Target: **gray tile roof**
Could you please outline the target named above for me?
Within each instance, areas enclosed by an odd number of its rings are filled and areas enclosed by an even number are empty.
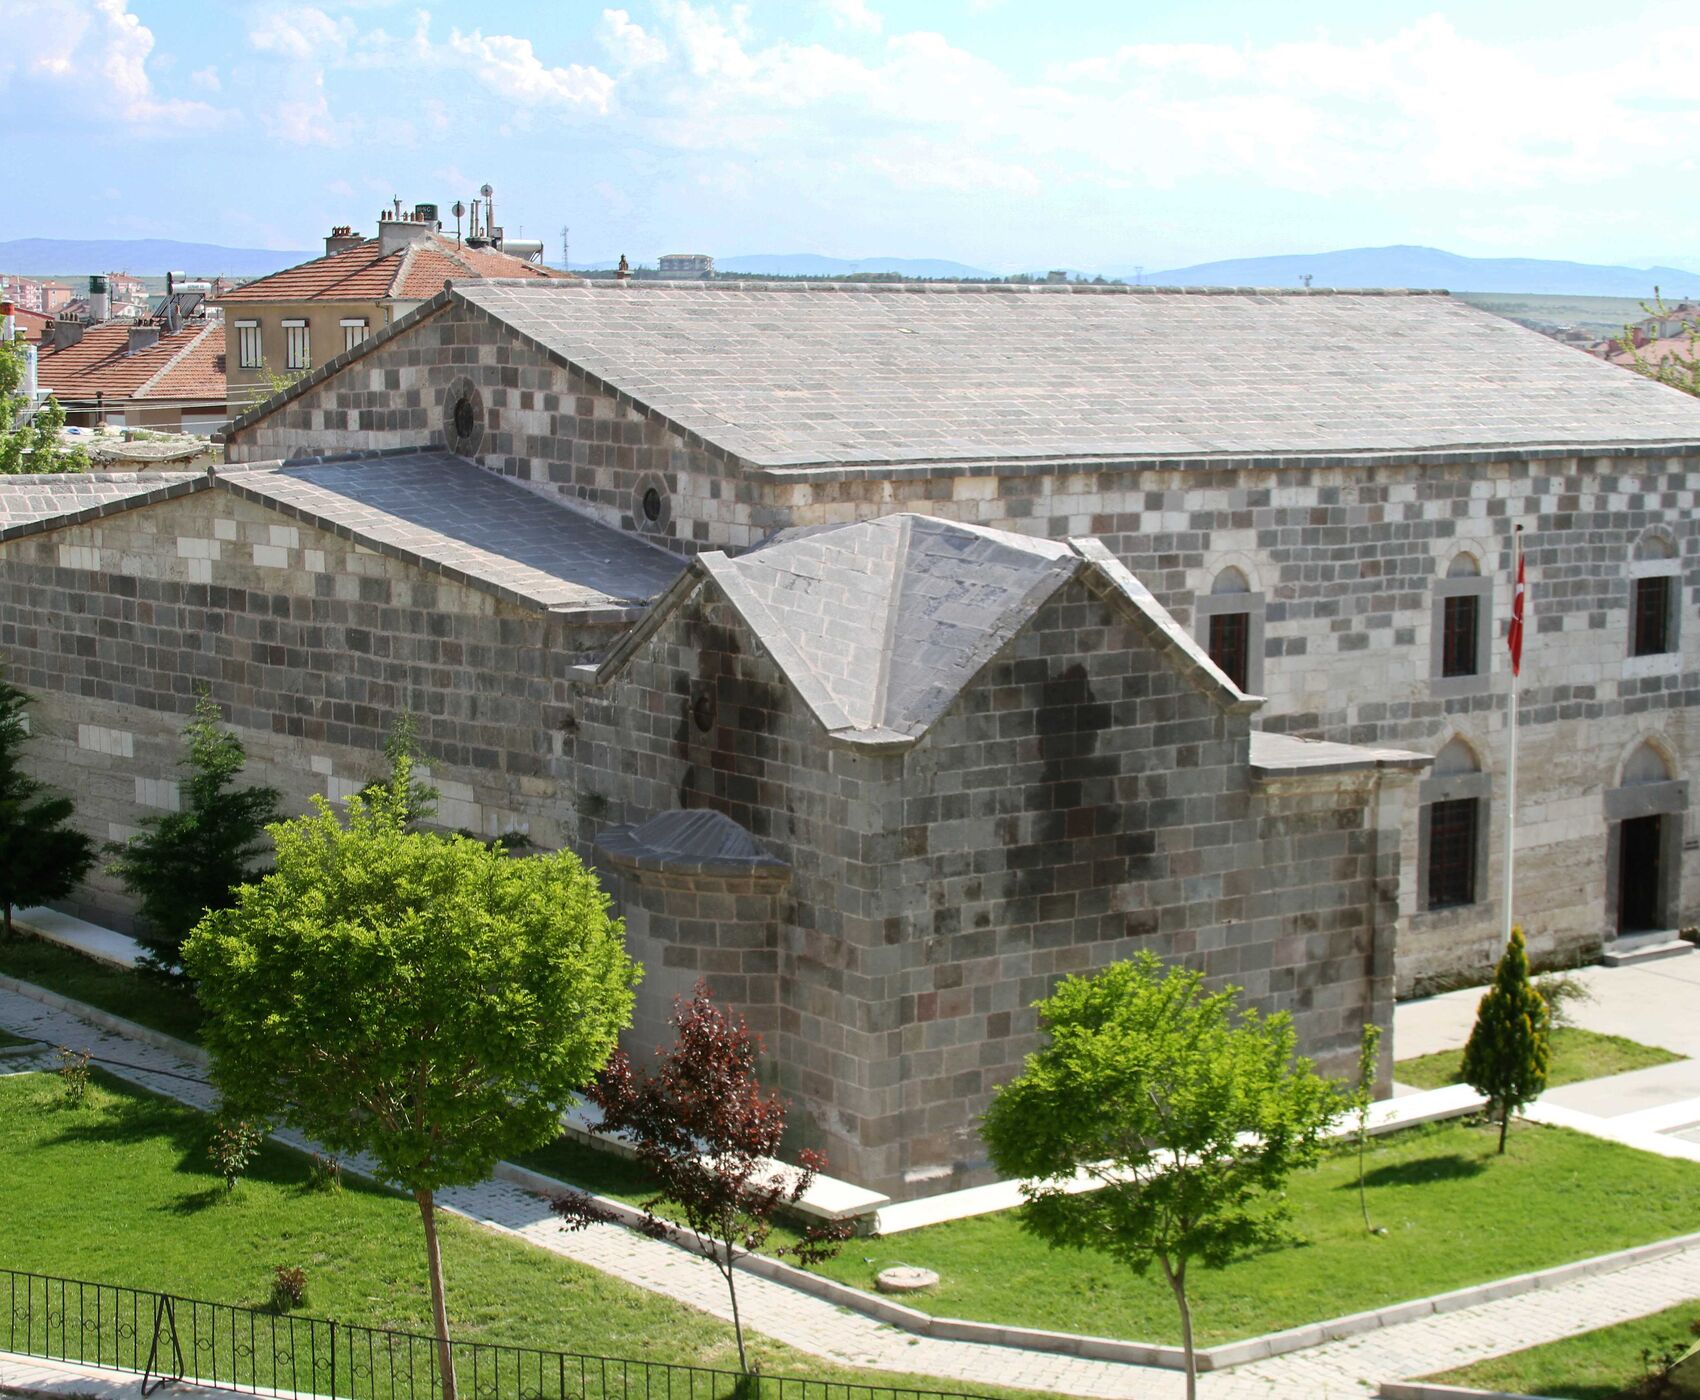
[[[451,291],[649,411],[750,465],[772,468],[1030,460],[1347,455],[1516,447],[1700,442],[1700,402],[1441,294],[1180,292],[1142,288],[1026,288],[934,284],[821,286],[487,282]]]
[[[1394,768],[1417,772],[1434,762],[1429,755],[1397,749],[1343,744],[1262,731],[1253,731],[1250,737],[1250,767],[1263,777],[1293,777],[1351,771]]]
[[[679,559],[631,534],[609,527],[443,451],[425,451],[400,455],[220,471],[218,485],[371,547],[528,605],[548,609],[597,610],[645,602],[662,593],[684,566]]]
[[[205,472],[139,472],[129,471],[0,476],[0,539],[71,524],[134,505],[203,488],[209,484]]]
[[[789,865],[767,852],[746,829],[722,813],[707,809],[665,811],[640,824],[612,826],[601,833],[594,844],[597,858],[619,865],[679,873],[737,874],[779,877],[789,871]]]

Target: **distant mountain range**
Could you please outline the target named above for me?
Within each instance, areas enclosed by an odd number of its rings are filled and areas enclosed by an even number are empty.
[[[1649,298],[1656,284],[1671,299],[1700,295],[1700,273],[1669,267],[1638,268],[1533,259],[1473,258],[1421,246],[1398,245],[1212,262],[1170,270],[1142,271],[1130,265],[1103,268],[1103,276],[1155,285],[1246,286],[1299,286],[1307,274],[1318,287],[1437,287],[1462,292]],[[319,250],[244,249],[169,240],[65,240],[36,238],[0,242],[0,272],[29,276],[123,270],[138,275],[161,275],[168,270],[182,270],[194,275],[258,276],[319,256]],[[886,257],[851,260],[811,254],[759,254],[716,258],[717,270],[750,275],[845,277],[855,274],[890,273],[919,278],[989,278],[1000,274],[950,260]],[[612,265],[575,263],[577,270]]]
[[[124,271],[139,276],[160,276],[169,271],[183,271],[195,276],[222,275],[244,277],[264,275],[322,255],[322,248],[310,251],[230,248],[218,245],[162,240],[75,240],[32,238],[0,242],[0,273],[34,277]]]
[[[1656,284],[1671,299],[1700,294],[1700,273],[1667,267],[1637,268],[1535,259],[1495,259],[1467,257],[1428,247],[1397,245],[1389,247],[1229,260],[1140,274],[1140,281],[1153,285],[1297,287],[1306,274],[1317,287],[1404,287],[1441,288],[1461,292],[1650,297]],[[1135,268],[1121,267],[1106,273],[1132,282]]]

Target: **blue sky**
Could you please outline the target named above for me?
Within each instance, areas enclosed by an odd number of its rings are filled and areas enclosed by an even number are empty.
[[[1034,0],[657,0],[440,3],[135,0],[0,0],[0,82],[15,196],[0,207],[0,237],[172,237],[247,246],[312,248],[334,222],[369,228],[390,196],[449,205],[490,181],[507,230],[547,239],[552,261],[567,223],[575,261],[682,251],[943,257],[1002,271],[1053,266],[1160,269],[1213,258],[1417,242],[1471,254],[1700,266],[1700,19],[1691,5],[1501,1],[1454,7],[1399,3],[1038,3]]]

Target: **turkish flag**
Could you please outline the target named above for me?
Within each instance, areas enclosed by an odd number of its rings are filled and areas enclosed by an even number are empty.
[[[1523,644],[1526,588],[1525,562],[1519,546],[1512,613],[1507,636],[1507,643],[1514,675],[1519,675]]]

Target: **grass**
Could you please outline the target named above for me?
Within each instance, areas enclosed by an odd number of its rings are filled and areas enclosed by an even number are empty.
[[[33,1043],[0,1030],[0,1049],[14,1048]]]
[[[32,1074],[0,1078],[0,1162],[5,1162],[6,1240],[0,1266],[130,1285],[253,1307],[267,1306],[275,1265],[303,1266],[309,1279],[304,1313],[354,1324],[429,1332],[429,1310],[418,1213],[412,1202],[350,1180],[339,1192],[313,1188],[303,1157],[270,1143],[229,1196],[207,1159],[208,1119],[189,1108],[135,1091],[97,1074],[86,1107],[67,1108],[54,1075]],[[737,1369],[731,1328],[711,1316],[454,1216],[439,1219],[451,1317],[458,1338]],[[948,1391],[950,1382],[864,1371],[819,1360],[751,1334],[751,1357],[767,1372]]]
[[[1551,1032],[1548,1087],[1554,1088],[1567,1084],[1614,1075],[1682,1060],[1683,1055],[1616,1036],[1602,1034],[1575,1027],[1559,1027]],[[1393,1077],[1397,1082],[1421,1089],[1435,1089],[1461,1082],[1462,1049],[1434,1053],[1395,1062]]]
[[[9,941],[0,939],[0,972],[188,1041],[198,1042],[203,1013],[190,988],[159,978],[95,961],[66,947],[19,934]]]
[[[639,1206],[654,1195],[654,1178],[634,1161],[607,1149],[596,1148],[573,1138],[563,1136],[541,1148],[514,1157],[516,1163],[591,1193]]]
[[[1371,1216],[1390,1233],[1382,1238],[1363,1231],[1356,1191],[1356,1151],[1343,1148],[1289,1183],[1298,1244],[1214,1270],[1195,1269],[1189,1280],[1200,1343],[1214,1344],[1415,1298],[1691,1231],[1700,1208],[1700,1165],[1652,1156],[1560,1129],[1515,1123],[1505,1158],[1495,1156],[1497,1129],[1455,1122],[1410,1129],[1373,1140],[1366,1165]],[[942,1276],[939,1287],[904,1301],[935,1314],[1167,1343],[1180,1340],[1172,1297],[1156,1271],[1142,1278],[1095,1253],[1058,1253],[1019,1230],[1018,1213],[1008,1211],[881,1238],[854,1240],[820,1271],[854,1286],[870,1289],[879,1270],[901,1263],[931,1268]]]
[[[1426,1378],[1438,1383],[1571,1400],[1614,1400],[1645,1380],[1642,1352],[1682,1354],[1693,1341],[1690,1326],[1700,1320],[1699,1298],[1658,1313],[1479,1362]]]

